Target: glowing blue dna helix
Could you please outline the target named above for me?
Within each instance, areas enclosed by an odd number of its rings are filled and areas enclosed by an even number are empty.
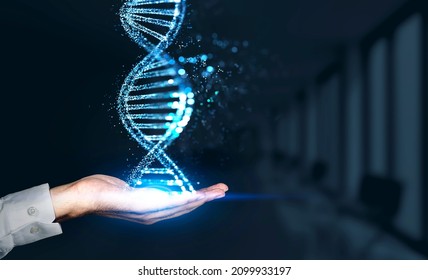
[[[129,37],[149,53],[131,71],[123,83],[118,99],[118,109],[122,123],[130,134],[148,153],[132,173],[128,183],[132,186],[147,186],[166,187],[170,190],[183,192],[194,191],[193,186],[180,169],[164,151],[167,146],[182,133],[189,121],[193,111],[194,97],[191,86],[186,79],[185,70],[180,68],[176,61],[163,52],[169,47],[181,27],[185,12],[185,0],[127,0],[119,12],[122,24]],[[152,167],[157,160],[157,167]]]

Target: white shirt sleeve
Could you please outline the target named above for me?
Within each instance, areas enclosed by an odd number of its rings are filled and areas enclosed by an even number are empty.
[[[14,247],[27,244],[63,233],[61,227],[58,223],[52,223],[55,219],[55,215],[53,207],[48,184],[38,186],[19,192],[8,195],[0,199],[0,259],[7,255]]]

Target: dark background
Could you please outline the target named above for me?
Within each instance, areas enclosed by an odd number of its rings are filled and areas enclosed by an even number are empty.
[[[144,226],[98,217],[87,217],[63,223],[63,235],[14,249],[6,259],[385,259],[425,259],[428,253],[427,136],[427,40],[426,7],[422,1],[387,0],[372,1],[360,0],[268,0],[264,1],[234,0],[192,0],[190,4],[184,35],[216,33],[224,39],[251,42],[248,57],[225,54],[225,60],[237,59],[235,63],[245,65],[243,75],[229,78],[230,85],[245,82],[245,95],[233,87],[226,93],[235,95],[226,110],[217,109],[213,122],[225,124],[225,128],[213,127],[209,133],[216,139],[204,138],[203,115],[183,137],[187,141],[196,136],[197,146],[179,139],[168,151],[190,177],[205,186],[219,182],[226,182],[234,194],[284,195],[287,199],[267,199],[263,196],[239,197],[212,203],[184,217],[150,226]],[[128,136],[115,111],[115,99],[125,76],[143,52],[123,33],[117,13],[122,1],[44,0],[38,1],[16,0],[1,4],[1,54],[3,179],[0,196],[47,182],[53,187],[93,174],[101,173],[123,178],[134,164],[132,154],[145,153]]]

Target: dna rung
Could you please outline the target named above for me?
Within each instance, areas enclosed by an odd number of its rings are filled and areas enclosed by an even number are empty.
[[[178,3],[182,1],[180,0],[132,0],[126,3],[126,4],[130,6],[145,5],[159,4],[170,3]]]
[[[173,98],[177,98],[178,93],[174,92],[164,92],[162,93],[156,93],[141,95],[130,96],[128,97],[128,101],[132,101],[151,100],[149,99],[156,100],[169,99]]]
[[[183,181],[179,179],[179,177],[175,174],[173,169],[167,168],[148,168],[141,170],[140,174],[141,178],[136,178],[137,185],[150,186],[166,186],[173,187],[171,186],[179,187],[183,187]],[[165,179],[169,177],[171,179]]]
[[[172,104],[166,103],[163,104],[144,104],[128,105],[128,110],[131,111],[136,111],[146,109],[157,109],[155,110],[162,109],[173,109],[172,106]]]
[[[137,180],[137,185],[141,185],[146,187],[161,186],[165,186],[174,187],[172,186],[181,187],[179,188],[183,187],[183,182],[180,180],[173,180],[155,179],[141,179]]]
[[[174,116],[174,114],[170,114],[164,113],[166,114],[129,114],[128,117],[132,120],[160,120],[158,121],[172,120]]]
[[[146,135],[144,136],[147,141],[154,142],[162,141],[166,138],[165,137],[164,135]]]
[[[140,85],[136,85],[130,88],[130,91],[140,91],[156,89],[161,89],[167,87],[169,87],[178,86],[178,82],[173,79],[169,79],[168,81],[165,81],[148,84]]]
[[[150,5],[152,8],[154,5],[163,4],[170,4],[168,3],[175,4],[180,3],[183,1],[181,0],[131,0],[125,3],[126,7],[130,7],[134,8],[137,7]]]
[[[152,129],[156,130],[167,129],[169,127],[169,123],[165,123],[163,124],[135,124],[135,128],[142,129]]]
[[[174,171],[172,169],[164,168],[149,168],[151,169],[146,169],[141,171],[141,174],[157,174],[155,175],[163,174],[167,174],[174,175]]]
[[[144,78],[151,78],[165,76],[172,76],[176,75],[176,73],[174,69],[161,69],[163,70],[158,70],[149,72],[145,72],[143,77],[138,76],[136,77],[137,79]],[[164,65],[158,66],[152,69],[156,69],[168,65],[168,63],[167,63]],[[148,71],[149,69],[145,70]],[[152,70],[151,68],[150,70]]]

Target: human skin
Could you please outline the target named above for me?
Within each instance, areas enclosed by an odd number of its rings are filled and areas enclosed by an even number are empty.
[[[114,177],[103,175],[93,175],[71,183],[52,188],[50,191],[57,223],[67,220],[91,214],[126,220],[147,225],[153,224],[160,221],[177,217],[188,213],[208,202],[225,196],[228,188],[225,184],[217,184],[210,187],[199,190],[195,193],[179,194],[172,195],[153,188],[132,188],[126,182]]]

